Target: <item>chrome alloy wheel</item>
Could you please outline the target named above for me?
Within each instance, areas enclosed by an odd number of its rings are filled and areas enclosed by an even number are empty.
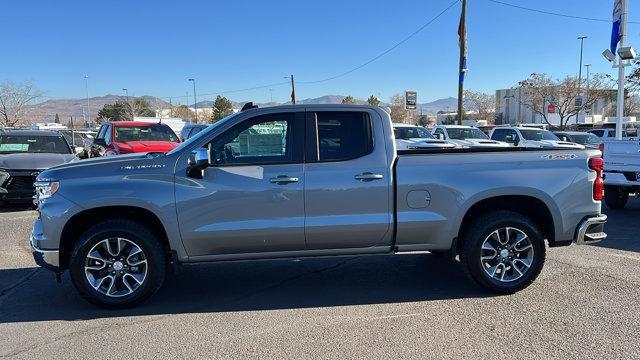
[[[481,253],[481,259],[482,266],[485,272],[490,278],[503,282],[509,282],[517,280],[524,276],[531,266],[533,262],[534,252],[533,246],[528,236],[522,231],[516,228],[510,227],[505,227],[494,231],[487,236],[482,244]]]
[[[147,273],[147,260],[145,255],[141,248],[132,241],[124,238],[115,237],[102,240],[92,247],[88,253],[85,260],[85,275],[88,282],[95,290],[104,295],[111,297],[120,297],[128,295],[132,293],[140,287],[145,281]]]

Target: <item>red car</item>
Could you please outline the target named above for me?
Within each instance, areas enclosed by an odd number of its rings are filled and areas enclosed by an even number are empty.
[[[131,153],[148,152],[168,152],[180,144],[178,137],[168,125],[160,123],[133,121],[119,121],[117,122],[108,122],[102,124],[93,143],[92,152],[93,156],[107,156]]]

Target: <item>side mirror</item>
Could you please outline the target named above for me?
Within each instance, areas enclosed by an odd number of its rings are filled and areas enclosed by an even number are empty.
[[[205,148],[199,148],[199,149],[192,151],[189,157],[188,161],[187,176],[195,178],[202,179],[203,177],[203,172],[210,164],[209,150]]]
[[[434,135],[435,138],[440,140],[444,140],[444,138],[443,134],[437,133],[435,134]]]
[[[505,138],[505,142],[513,144],[515,144],[515,139],[513,135],[506,135]]]

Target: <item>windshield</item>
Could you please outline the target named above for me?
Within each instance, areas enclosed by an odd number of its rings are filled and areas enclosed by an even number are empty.
[[[584,133],[586,134],[577,134],[571,135],[571,138],[575,143],[583,145],[598,145],[602,142],[600,138],[593,134],[589,133]]]
[[[179,140],[173,131],[168,126],[157,124],[159,125],[137,126],[115,126],[115,142],[146,141],[165,141],[178,142]]]
[[[396,139],[404,139],[421,138],[434,139],[434,138],[429,131],[421,127],[394,127],[394,132]]]
[[[203,129],[194,136],[181,143],[179,146],[167,153],[167,155],[171,155],[179,152],[186,147],[190,146],[191,144],[200,140],[204,136],[210,132],[209,130],[213,129],[225,123],[238,114],[239,112],[230,115],[226,117]]]
[[[529,129],[520,129],[520,133],[521,133],[524,139],[533,141],[548,140],[559,141],[559,138],[554,135],[554,134],[547,130]]]
[[[36,135],[32,136],[24,135],[2,135],[0,138],[0,154],[31,153],[47,153],[70,154],[71,150],[62,135],[54,136],[48,136]]]
[[[480,139],[487,140],[490,138],[480,130],[476,128],[446,128],[447,132],[450,139],[462,140],[469,139]]]

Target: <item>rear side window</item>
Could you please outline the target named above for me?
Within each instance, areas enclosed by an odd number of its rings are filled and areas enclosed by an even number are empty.
[[[341,161],[358,158],[371,152],[373,147],[371,124],[368,114],[356,112],[317,112],[318,155],[319,161]]]
[[[594,131],[589,131],[599,137],[602,137],[604,135],[604,131],[602,130],[592,130]]]

